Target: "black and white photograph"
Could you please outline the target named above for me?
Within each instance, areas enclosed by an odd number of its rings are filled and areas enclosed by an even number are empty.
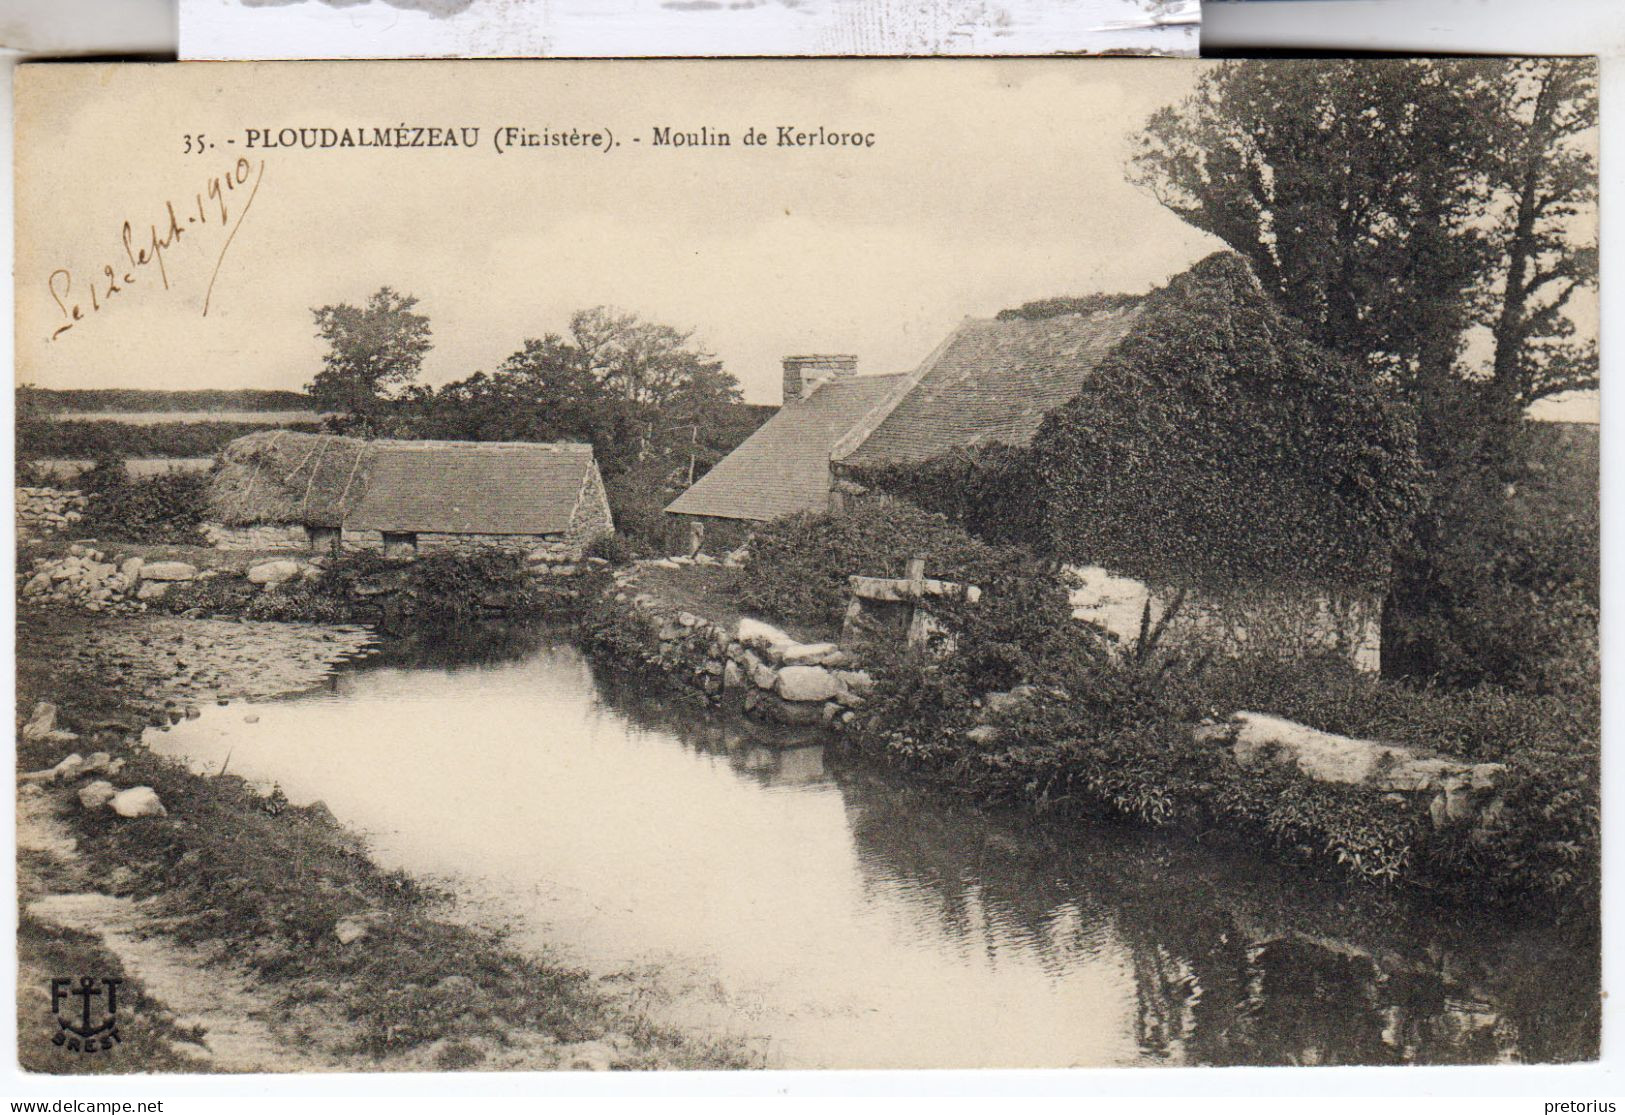
[[[1598,68],[1589,58],[1047,59],[30,63],[15,78],[16,1060],[27,1074],[428,1073],[1571,1065],[1602,1054]]]

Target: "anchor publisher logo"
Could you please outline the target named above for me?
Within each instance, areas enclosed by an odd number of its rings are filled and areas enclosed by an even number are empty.
[[[52,1037],[53,1044],[73,1052],[91,1053],[109,1050],[121,1040],[117,1027],[117,992],[123,980],[116,978],[98,978],[85,976],[75,980],[64,977],[53,978],[50,982],[51,1011],[57,1018],[59,1029]]]

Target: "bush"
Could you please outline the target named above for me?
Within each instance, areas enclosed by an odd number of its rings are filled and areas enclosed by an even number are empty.
[[[853,574],[882,577],[903,577],[910,558],[924,557],[928,576],[979,584],[1009,567],[1009,555],[972,537],[940,515],[928,513],[907,502],[880,496],[854,500],[845,511],[822,513],[804,513],[779,519],[760,528],[752,541],[737,590],[741,606],[779,621],[838,626],[848,603],[848,577]]]
[[[1593,711],[1555,698],[1533,698],[1485,686],[1471,691],[1419,689],[1358,674],[1339,660],[1230,662],[1197,675],[1124,656],[1081,658],[1071,671],[1052,671],[1028,699],[989,719],[1001,732],[994,743],[977,745],[964,736],[977,716],[973,686],[949,664],[908,657],[882,663],[876,689],[857,725],[859,740],[879,753],[987,800],[1018,802],[1157,825],[1173,824],[1261,839],[1287,854],[1318,860],[1371,884],[1414,887],[1478,901],[1544,906],[1562,916],[1585,918],[1596,909],[1600,884],[1600,784],[1598,723]],[[1241,771],[1218,744],[1196,742],[1190,728],[1199,719],[1241,709],[1278,714],[1319,729],[1433,748],[1469,762],[1501,761],[1509,768],[1500,783],[1501,819],[1481,828],[1435,830],[1424,811],[1360,788],[1317,783],[1277,770]]]
[[[199,528],[205,517],[209,474],[174,472],[131,480],[121,460],[103,460],[81,475],[74,485],[89,498],[82,530],[102,540],[180,545],[197,545],[203,542]]]
[[[495,550],[476,550],[468,553],[448,552],[433,553],[405,562],[367,551],[344,554],[333,560],[316,585],[320,594],[353,609],[356,602],[372,599],[378,589],[386,590],[393,604],[406,614],[433,619],[456,618],[477,613],[485,607],[496,603],[513,612],[533,611],[541,603],[522,556]]]
[[[1461,690],[1384,681],[1354,672],[1343,663],[1328,660],[1307,663],[1245,662],[1226,664],[1204,683],[1208,703],[1275,713],[1326,731],[1426,747],[1469,762],[1500,762],[1509,767],[1498,791],[1505,805],[1502,823],[1469,840],[1466,833],[1421,831],[1410,838],[1415,874],[1436,886],[1469,886],[1478,893],[1504,900],[1574,901],[1583,910],[1596,902],[1600,877],[1600,706],[1568,697],[1528,695],[1487,684]]]
[[[660,556],[686,551],[688,527],[664,512],[664,508],[676,494],[667,484],[667,470],[661,462],[656,461],[645,467],[638,467],[605,476],[606,492],[618,534],[635,555]]]
[[[243,615],[254,599],[263,594],[259,587],[239,578],[224,576],[213,576],[186,582],[172,583],[162,596],[153,601],[153,607],[176,614],[193,613],[204,615]]]
[[[590,541],[585,550],[585,556],[598,558],[607,561],[613,566],[623,566],[631,562],[634,556],[632,548],[625,538],[616,533],[607,531],[596,536]]]
[[[1464,450],[1439,470],[1431,506],[1417,524],[1416,542],[1398,563],[1390,606],[1385,614],[1384,667],[1389,672],[1462,686],[1488,682],[1533,694],[1564,693],[1592,703],[1599,701],[1600,534],[1596,435],[1528,421],[1515,431],[1489,441],[1476,455]],[[1511,468],[1498,458],[1504,451],[1514,458]]]

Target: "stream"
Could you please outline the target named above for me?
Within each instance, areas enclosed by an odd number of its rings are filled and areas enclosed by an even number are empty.
[[[1546,1062],[1595,1057],[1598,1021],[1596,944],[1507,920],[1356,893],[1238,849],[1217,850],[1186,839],[978,809],[819,746],[817,737],[763,726],[677,700],[654,683],[598,668],[563,637],[536,630],[494,628],[395,641],[299,697],[205,708],[200,717],[145,737],[155,751],[276,785],[297,805],[321,799],[343,824],[367,835],[375,860],[452,889],[468,917],[511,928],[513,945],[637,983],[655,1020],[750,1045],[774,1068]]]

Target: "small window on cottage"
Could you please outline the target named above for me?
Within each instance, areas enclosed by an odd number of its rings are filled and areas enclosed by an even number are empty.
[[[310,551],[317,553],[335,553],[339,550],[340,538],[340,529],[330,527],[313,527],[307,527],[307,535]]]
[[[383,539],[385,557],[414,557],[417,552],[417,534],[406,532],[383,532]]]

